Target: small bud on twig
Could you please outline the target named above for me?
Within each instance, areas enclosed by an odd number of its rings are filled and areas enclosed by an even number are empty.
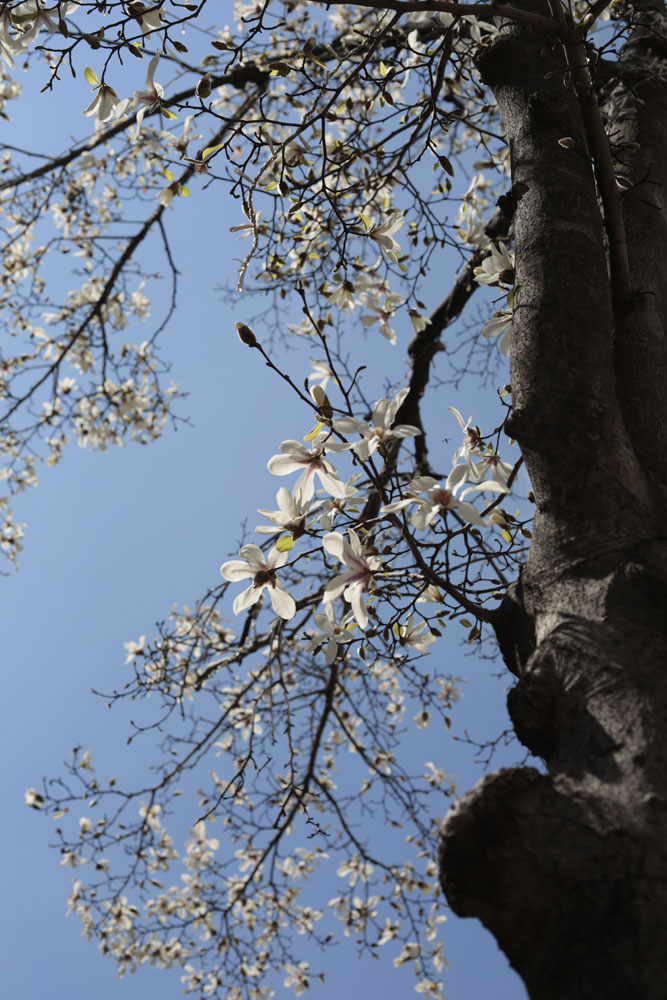
[[[237,321],[235,324],[240,341],[250,347],[256,347],[258,342],[254,333],[250,327],[245,324]]]

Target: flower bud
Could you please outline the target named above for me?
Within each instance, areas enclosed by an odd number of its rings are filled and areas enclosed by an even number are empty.
[[[201,99],[205,99],[210,96],[212,87],[211,84],[211,73],[207,72],[199,81],[195,89],[196,96],[197,96]]]
[[[240,341],[250,347],[257,347],[257,340],[255,335],[251,328],[245,324],[237,321],[235,324]]]

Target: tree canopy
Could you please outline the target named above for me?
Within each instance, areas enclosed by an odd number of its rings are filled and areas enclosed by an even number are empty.
[[[55,816],[62,859],[75,869],[70,908],[123,973],[141,964],[182,967],[185,992],[229,1000],[268,998],[281,985],[300,995],[315,983],[299,942],[328,946],[341,934],[372,954],[390,943],[395,965],[412,964],[420,996],[443,998],[442,879],[453,904],[466,913],[467,899],[446,857],[461,855],[455,813],[438,871],[439,826],[454,787],[437,760],[418,771],[403,747],[411,729],[449,726],[461,690],[436,652],[445,627],[463,627],[468,648],[490,656],[496,631],[507,664],[517,675],[544,633],[518,619],[531,583],[606,549],[637,537],[617,509],[631,507],[647,538],[660,534],[654,501],[667,473],[653,428],[664,427],[664,396],[649,390],[664,368],[665,261],[654,262],[647,246],[664,246],[664,124],[649,109],[664,102],[666,38],[662,2],[523,2],[235,0],[231,25],[221,25],[215,3],[6,2],[0,14],[1,113],[11,120],[25,70],[54,91],[74,77],[84,135],[58,153],[4,144],[0,183],[2,220],[0,433],[5,489],[0,547],[16,565],[24,533],[12,499],[37,481],[36,468],[65,460],[69,441],[101,451],[131,440],[147,445],[188,413],[159,344],[164,328],[178,319],[179,250],[170,237],[170,219],[195,199],[207,198],[213,225],[244,237],[235,284],[224,293],[240,342],[303,406],[304,422],[287,441],[267,440],[268,471],[277,478],[275,504],[249,496],[248,513],[262,521],[246,530],[239,553],[220,552],[221,576],[190,609],[174,608],[155,636],[126,643],[132,675],[108,700],[142,704],[132,736],[157,742],[152,779],[129,788],[97,776],[93,751],[76,750],[63,775],[27,792],[28,805]],[[449,404],[447,390],[474,378],[489,391],[487,426]],[[533,690],[515,696],[517,735],[552,768],[551,743],[524,712]],[[315,902],[307,879],[325,860],[336,865],[342,888],[336,898]],[[185,838],[176,799],[185,786],[198,791]],[[376,813],[387,823],[386,844],[373,843],[364,833],[364,817]],[[385,340],[402,360],[386,371],[373,362]],[[291,360],[302,346],[313,364],[305,383]],[[203,243],[193,230],[188,254],[195,261]],[[517,968],[524,959],[498,936]]]

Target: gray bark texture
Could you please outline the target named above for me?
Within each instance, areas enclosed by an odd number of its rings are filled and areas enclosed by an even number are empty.
[[[537,501],[533,544],[521,577],[505,597],[497,633],[502,656],[518,680],[507,701],[518,738],[545,763],[547,774],[528,767],[491,773],[455,805],[443,824],[440,865],[442,886],[455,913],[478,917],[494,935],[535,1000],[666,1000],[667,984],[667,20],[662,0],[634,3],[635,24],[618,60],[585,63],[584,48],[507,21],[498,39],[479,56],[479,69],[501,108],[510,145],[515,214],[516,281],[511,364],[514,409],[510,431],[520,442]],[[596,114],[608,137],[614,174],[621,179],[616,206],[601,196],[600,143],[592,131]],[[619,293],[624,281],[611,252],[614,210],[626,240],[629,294]],[[547,0],[520,0],[523,8],[550,15]],[[577,51],[586,75],[573,71]]]

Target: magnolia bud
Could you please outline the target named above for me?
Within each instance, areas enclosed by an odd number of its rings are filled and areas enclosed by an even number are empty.
[[[237,321],[235,324],[239,339],[243,343],[249,347],[257,347],[257,340],[255,335],[251,328],[245,324]]]
[[[311,397],[317,406],[319,415],[326,421],[330,421],[333,416],[333,410],[324,389],[319,385],[314,385],[309,389]]]
[[[209,97],[211,93],[211,74],[209,71],[200,79],[195,89],[195,93],[201,100]]]

